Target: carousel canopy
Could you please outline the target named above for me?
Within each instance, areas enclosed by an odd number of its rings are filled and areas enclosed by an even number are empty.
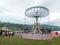
[[[26,16],[34,18],[35,17],[44,17],[48,15],[49,14],[49,10],[45,7],[41,6],[33,6],[35,7],[31,7],[26,10],[25,13]]]

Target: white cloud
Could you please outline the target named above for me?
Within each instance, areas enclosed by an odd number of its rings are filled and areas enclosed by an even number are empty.
[[[60,4],[60,0],[0,0],[0,17],[5,17],[6,18],[7,17],[8,19],[11,19],[11,20],[14,19],[14,20],[17,20],[17,21],[19,23],[21,20],[23,23],[25,23],[24,21],[25,21],[25,11],[28,8],[33,6],[36,6],[36,5],[43,6],[48,8],[50,12],[49,16],[40,19],[45,21],[41,21],[41,23],[47,23],[47,22],[51,22],[55,20],[56,21],[57,19],[60,19],[60,5],[59,4]],[[32,21],[35,22],[33,21],[34,19],[29,19],[29,18],[26,18],[27,20],[26,20],[26,23],[32,23]],[[57,26],[59,22],[55,23],[54,25],[56,24]],[[5,18],[4,21],[7,21],[8,22]],[[48,20],[50,16],[50,20]],[[10,21],[10,22],[13,22],[13,21]],[[45,20],[44,19],[45,19]],[[40,21],[40,20],[39,21]],[[51,23],[52,24],[52,23]]]

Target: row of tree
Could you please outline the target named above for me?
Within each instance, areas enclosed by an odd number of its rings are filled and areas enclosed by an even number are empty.
[[[0,22],[0,29],[5,26],[6,27],[13,30],[22,30],[26,28],[30,28],[31,26],[30,25],[22,24],[17,24],[6,22]]]

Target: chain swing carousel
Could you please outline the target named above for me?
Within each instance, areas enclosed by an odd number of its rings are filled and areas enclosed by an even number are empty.
[[[42,18],[48,15],[49,14],[49,10],[45,7],[41,6],[36,6],[28,8],[25,12],[25,15],[28,17],[36,19],[35,20],[34,25],[33,25],[31,33],[24,33],[22,34],[22,38],[31,39],[46,40],[53,39],[53,35],[52,37],[51,33],[46,33],[45,35],[44,30],[44,28],[43,30],[39,22],[38,18]]]

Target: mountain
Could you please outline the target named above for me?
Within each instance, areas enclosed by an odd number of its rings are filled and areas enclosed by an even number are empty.
[[[17,24],[6,22],[0,22],[0,29],[5,26],[12,30],[23,30],[27,28],[29,28],[29,30],[32,30],[33,25],[21,24]],[[44,24],[40,26],[44,29],[51,29],[53,31],[60,31],[60,27],[58,26],[50,25],[46,25]]]
[[[51,29],[53,31],[60,31],[60,27],[59,26],[47,25],[41,25],[42,28],[47,29]]]

